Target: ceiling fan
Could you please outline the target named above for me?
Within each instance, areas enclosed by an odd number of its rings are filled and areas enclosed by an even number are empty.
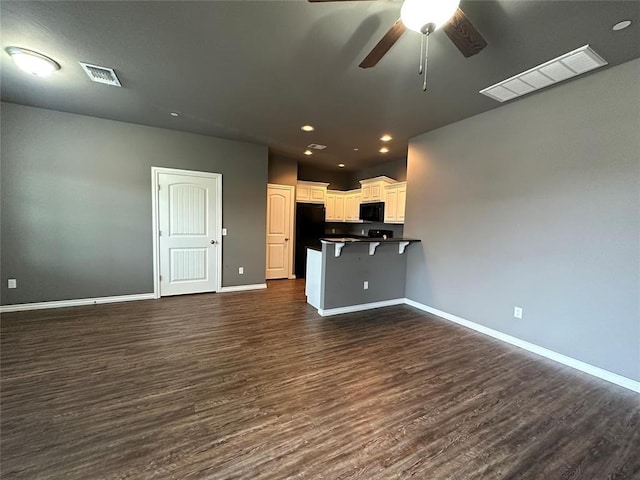
[[[428,38],[431,33],[441,27],[449,38],[463,55],[468,58],[478,53],[488,45],[486,41],[459,7],[460,0],[404,0],[401,10],[401,16],[374,47],[358,66],[362,68],[370,68],[376,65],[403,34],[407,28],[422,34],[422,41],[419,71],[419,75],[424,75],[423,90],[426,90],[426,69],[428,49]],[[307,0],[311,2],[352,1],[362,1],[360,0]]]

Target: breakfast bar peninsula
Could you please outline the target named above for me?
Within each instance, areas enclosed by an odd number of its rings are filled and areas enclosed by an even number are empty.
[[[321,238],[321,249],[308,249],[307,256],[306,284],[305,291],[308,303],[317,308],[320,315],[326,316],[404,303],[406,268],[406,259],[405,250],[421,240],[402,238],[367,238],[346,237],[342,238]]]

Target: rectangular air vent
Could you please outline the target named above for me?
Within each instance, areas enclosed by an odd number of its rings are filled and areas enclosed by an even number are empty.
[[[90,79],[95,82],[109,85],[114,86],[121,87],[121,84],[114,70],[110,68],[79,62],[81,66]]]
[[[327,148],[326,145],[324,145],[312,143],[307,146],[307,148],[318,150],[322,150]]]
[[[606,61],[591,49],[588,44],[577,49],[495,84],[478,92],[500,102],[504,102],[520,96],[579,75],[594,69],[607,65]]]

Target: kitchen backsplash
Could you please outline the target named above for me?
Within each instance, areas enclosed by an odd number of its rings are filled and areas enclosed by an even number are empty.
[[[341,223],[327,222],[325,225],[325,234],[363,235],[367,236],[369,229],[381,229],[392,230],[394,233],[394,237],[403,237],[403,225],[395,224],[388,224],[372,222],[362,223]]]

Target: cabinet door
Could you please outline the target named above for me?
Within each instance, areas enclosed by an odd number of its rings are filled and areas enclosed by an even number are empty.
[[[302,202],[309,201],[310,199],[310,187],[308,186],[304,186],[298,185],[296,189],[296,201]]]
[[[324,188],[320,188],[312,187],[310,192],[311,196],[310,200],[315,203],[324,203],[325,201],[325,190]]]
[[[397,217],[399,223],[404,223],[405,219],[406,196],[406,186],[399,189],[398,192],[398,196]]]
[[[361,196],[362,198],[362,202],[368,202],[370,201],[372,196],[371,185],[363,185],[362,188]]]
[[[335,220],[341,222],[345,221],[345,197],[342,193],[335,196],[335,203],[334,216]]]
[[[336,216],[336,195],[331,193],[327,193],[325,202],[326,210],[326,221],[334,221]]]
[[[397,214],[398,216],[398,189],[387,189],[385,197],[385,214],[384,219],[385,223],[394,223],[398,221]]]
[[[350,220],[356,222],[361,222],[360,217],[360,213],[361,193],[357,192],[350,195],[351,200],[350,215]]]
[[[383,195],[382,184],[378,183],[371,185],[371,194],[370,199],[373,201],[380,201],[383,199]]]

